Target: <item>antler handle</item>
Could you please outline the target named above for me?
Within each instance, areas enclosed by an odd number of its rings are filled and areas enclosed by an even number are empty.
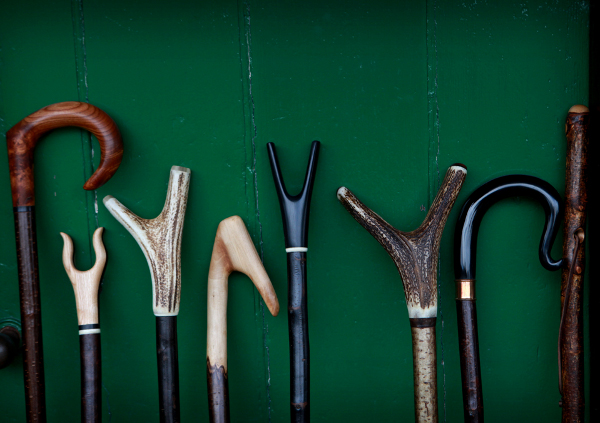
[[[180,268],[180,257],[181,239],[187,202],[191,169],[177,166],[171,168],[165,205],[159,216],[153,219],[143,219],[133,213],[112,196],[106,196],[103,200],[104,205],[111,213],[133,236],[146,256],[151,273],[153,286],[153,311],[156,316],[175,316],[179,313],[181,279]]]
[[[64,240],[63,257],[63,264],[73,286],[76,300],[78,322],[80,326],[85,325],[93,325],[99,323],[98,310],[98,295],[100,282],[106,261],[106,252],[102,240],[102,236],[104,228],[100,227],[95,232],[93,238],[93,245],[96,256],[96,261],[93,267],[86,271],[81,271],[75,268],[73,261],[73,254],[74,250],[72,240],[70,236],[64,233],[60,233]]]
[[[259,292],[273,316],[277,316],[279,309],[279,303],[274,289],[255,248],[251,238],[240,216],[233,216],[222,221],[218,227],[212,254],[208,279],[208,287],[207,358],[207,377],[209,396],[209,413],[211,422],[229,422],[229,411],[227,363],[227,317],[228,277],[234,271],[242,272],[250,278]]]
[[[98,139],[101,149],[101,158],[100,165],[85,184],[84,189],[93,190],[101,186],[109,180],[119,167],[123,153],[123,146],[120,133],[115,123],[105,112],[90,104],[79,102],[63,102],[47,106],[21,120],[6,133],[7,140],[12,193],[14,207],[25,206],[31,206],[35,205],[33,169],[34,148],[42,135],[56,128],[72,126],[80,127],[93,133]]]

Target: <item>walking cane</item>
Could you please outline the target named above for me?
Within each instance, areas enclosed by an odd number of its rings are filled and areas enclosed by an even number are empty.
[[[227,362],[227,317],[228,277],[234,271],[245,273],[255,285],[273,316],[277,316],[279,309],[279,304],[275,291],[252,242],[251,238],[240,216],[233,216],[222,221],[218,227],[212,254],[208,279],[207,362],[207,374],[209,405],[209,417],[211,423],[226,423],[230,422]]]
[[[307,268],[306,264],[307,254],[308,222],[311,196],[314,182],[320,144],[317,140],[312,142],[306,176],[303,187],[300,193],[294,196],[288,194],[281,174],[274,143],[268,143],[267,147],[274,180],[281,209],[287,257],[288,281],[288,319],[290,354],[290,399],[291,421],[298,423],[310,421],[310,365],[307,302]]]
[[[87,271],[80,271],[76,269],[73,260],[73,244],[69,235],[61,232],[64,241],[63,256],[63,264],[73,287],[75,295],[79,328],[81,364],[81,421],[87,423],[101,422],[102,411],[101,378],[101,352],[100,331],[98,307],[98,298],[100,283],[106,260],[106,253],[102,240],[102,235],[104,228],[100,227],[95,232],[93,238],[93,244],[96,257],[96,261],[93,267]]]
[[[111,178],[120,164],[123,152],[121,137],[115,124],[108,115],[93,105],[77,102],[64,102],[47,106],[23,119],[9,130],[6,135],[7,142],[16,237],[20,300],[24,353],[24,373],[27,422],[45,423],[46,419],[40,296],[35,219],[35,209],[33,163],[35,146],[42,135],[54,129],[69,126],[81,127],[93,133],[98,139],[101,149],[101,160],[99,166],[83,187],[87,190],[95,190]]]
[[[337,192],[338,199],[354,218],[358,222],[384,247],[396,264],[403,281],[410,322],[413,346],[415,420],[420,423],[425,422],[437,423],[438,419],[437,394],[437,373],[435,329],[437,310],[437,266],[440,242],[445,223],[466,176],[467,169],[459,163],[449,168],[435,199],[425,219],[419,228],[411,232],[403,232],[396,229],[359,201],[351,191],[344,187],[339,188]]]
[[[582,244],[584,240],[587,198],[586,175],[587,161],[589,109],[585,106],[575,105],[569,111],[566,122],[566,136],[567,140],[565,208],[563,258],[565,262],[561,280],[561,320],[559,332],[559,388],[561,396],[562,423],[578,423],[584,421],[585,402],[584,395],[583,302],[583,282],[585,266],[585,249]]]
[[[176,320],[179,311],[181,278],[180,271],[180,258],[181,238],[187,201],[190,178],[190,169],[173,165],[171,169],[165,205],[158,217],[149,220],[138,217],[112,196],[106,196],[103,200],[105,206],[110,212],[133,236],[146,256],[151,273],[153,289],[153,310],[156,317],[158,374],[159,382],[159,414],[161,423],[174,423],[180,421],[179,382]]]
[[[478,339],[475,286],[476,256],[477,236],[481,221],[489,208],[500,200],[514,196],[530,196],[539,202],[543,207],[546,215],[545,224],[539,248],[539,259],[544,268],[551,271],[558,270],[562,265],[562,260],[553,262],[550,252],[558,230],[561,214],[561,200],[557,191],[548,183],[536,177],[523,175],[509,175],[494,179],[482,185],[471,194],[462,207],[455,230],[454,271],[455,269],[458,328],[463,398],[464,418],[466,423],[483,423],[484,413]]]

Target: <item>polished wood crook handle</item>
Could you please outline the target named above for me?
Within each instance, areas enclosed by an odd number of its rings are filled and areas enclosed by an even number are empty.
[[[96,136],[100,144],[101,150],[101,158],[100,165],[85,184],[83,189],[94,190],[106,183],[116,171],[120,164],[123,152],[123,146],[120,133],[114,121],[104,112],[91,104],[79,102],[62,102],[47,106],[28,116],[19,122],[8,131],[6,136],[7,140],[12,194],[14,207],[31,206],[35,204],[33,167],[34,149],[41,136],[47,132],[60,127],[76,126],[88,130]]]

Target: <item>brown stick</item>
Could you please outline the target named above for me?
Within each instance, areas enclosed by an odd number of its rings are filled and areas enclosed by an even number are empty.
[[[41,136],[48,131],[61,127],[78,126],[88,130],[97,136],[101,149],[101,158],[100,165],[84,186],[84,189],[93,190],[104,184],[116,171],[120,163],[123,151],[121,137],[115,124],[107,114],[92,105],[78,102],[65,102],[48,106],[23,119],[7,132],[7,142],[16,236],[21,316],[23,333],[24,373],[27,422],[46,422],[40,294],[34,206],[35,202],[33,168],[34,149]]]
[[[415,413],[417,422],[437,422],[438,416],[437,410],[435,320],[437,313],[437,265],[440,242],[445,223],[466,176],[466,168],[462,165],[454,165],[449,168],[436,197],[422,225],[412,232],[403,232],[396,229],[363,204],[345,187],[340,188],[337,193],[338,199],[357,221],[375,237],[393,259],[402,277],[412,331],[413,343],[413,360],[415,380]]]
[[[563,256],[565,263],[562,274],[561,287],[561,326],[559,338],[560,382],[562,401],[562,422],[577,423],[584,421],[585,402],[584,395],[583,314],[583,279],[585,267],[585,245],[579,245],[576,252],[576,245],[582,242],[585,228],[587,197],[586,178],[588,138],[587,131],[589,116],[588,107],[576,105],[569,110],[566,123],[566,135],[567,141],[564,240],[563,249]]]

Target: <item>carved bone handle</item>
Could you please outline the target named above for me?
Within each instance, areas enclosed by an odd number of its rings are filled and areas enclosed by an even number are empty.
[[[155,219],[143,219],[133,213],[112,196],[106,196],[103,200],[104,205],[111,213],[133,236],[146,256],[151,273],[153,286],[153,311],[156,316],[176,316],[179,311],[181,278],[180,271],[180,255],[181,239],[187,202],[191,170],[187,168],[176,166],[172,166],[170,176],[165,204],[161,213]]]

